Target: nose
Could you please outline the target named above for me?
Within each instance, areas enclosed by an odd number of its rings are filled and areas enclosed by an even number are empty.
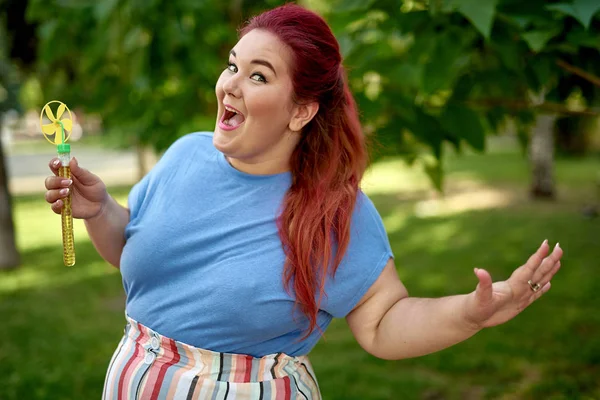
[[[241,98],[242,94],[241,89],[239,83],[239,74],[234,74],[225,78],[223,85],[223,89],[226,95],[229,95],[236,98]]]

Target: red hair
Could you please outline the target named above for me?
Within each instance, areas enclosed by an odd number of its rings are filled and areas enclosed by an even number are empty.
[[[293,4],[288,4],[263,13],[251,19],[241,30],[241,37],[256,28],[275,34],[291,51],[293,58],[291,67],[293,84],[293,100],[298,103],[316,101],[320,105],[317,114],[303,129],[300,141],[291,158],[292,184],[285,197],[278,220],[279,233],[286,256],[283,280],[288,293],[292,282],[297,304],[310,323],[304,339],[317,327],[317,316],[324,293],[324,286],[327,274],[334,275],[348,247],[352,213],[355,205],[361,179],[367,164],[367,151],[354,100],[348,86],[338,43],[327,23],[315,13]]]

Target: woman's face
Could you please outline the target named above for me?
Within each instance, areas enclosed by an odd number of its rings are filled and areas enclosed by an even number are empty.
[[[213,141],[216,148],[227,156],[234,167],[250,173],[274,173],[278,169],[286,170],[290,156],[299,139],[299,132],[294,132],[296,127],[294,115],[297,111],[292,99],[293,90],[290,66],[292,59],[290,50],[274,35],[266,31],[254,29],[241,38],[230,53],[228,65],[219,77],[216,86],[218,105],[217,121]]]

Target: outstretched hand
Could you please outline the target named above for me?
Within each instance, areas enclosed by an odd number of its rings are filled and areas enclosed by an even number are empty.
[[[550,282],[561,266],[560,260],[563,254],[558,242],[549,256],[549,243],[545,240],[538,250],[530,257],[526,263],[515,270],[507,281],[493,282],[490,274],[486,270],[476,268],[474,271],[479,281],[475,291],[468,296],[466,304],[466,317],[469,322],[479,328],[495,326],[503,323],[513,318],[549,290],[551,286]]]

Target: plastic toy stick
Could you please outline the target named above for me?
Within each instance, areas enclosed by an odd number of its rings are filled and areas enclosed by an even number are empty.
[[[42,132],[47,140],[51,143],[57,145],[58,157],[60,161],[59,175],[65,179],[71,179],[71,173],[69,164],[70,160],[70,144],[65,143],[70,137],[72,130],[72,119],[71,112],[65,104],[59,101],[54,100],[45,105],[40,115],[40,124]],[[70,191],[68,196],[63,199],[64,205],[61,212],[63,251],[63,257],[64,265],[72,267],[75,263],[75,257],[72,213],[71,204],[72,195]],[[50,105],[55,103],[58,104],[55,117]],[[43,124],[44,113],[50,122],[49,124]],[[68,118],[61,118],[66,110],[68,113]],[[53,140],[49,137],[54,135]],[[68,132],[67,136],[64,135]]]

